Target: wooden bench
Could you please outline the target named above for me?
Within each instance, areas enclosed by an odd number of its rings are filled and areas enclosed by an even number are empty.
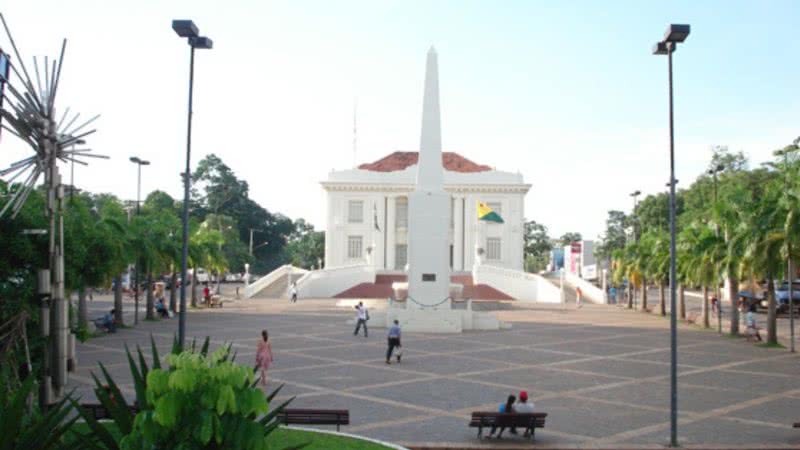
[[[111,419],[111,416],[107,409],[101,404],[97,403],[84,403],[79,405],[90,412],[96,420],[100,420]],[[130,406],[129,408],[132,414],[136,414],[138,412],[138,408],[135,406]]]
[[[277,415],[278,421],[287,425],[293,424],[302,425],[336,425],[338,432],[341,425],[349,425],[349,410],[332,410],[310,409],[285,409]]]
[[[496,427],[500,428],[504,427],[509,428],[513,427],[520,428],[530,432],[529,438],[534,438],[535,428],[544,428],[547,413],[510,413],[488,412],[472,412],[472,416],[468,427],[478,427],[478,439],[482,438],[482,432],[484,427]]]

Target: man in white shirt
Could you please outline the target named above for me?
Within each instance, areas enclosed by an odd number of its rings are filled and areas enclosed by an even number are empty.
[[[363,302],[358,302],[360,303],[354,307],[357,311],[357,325],[354,331],[354,336],[358,334],[361,327],[363,324],[364,332],[364,337],[367,338],[368,332],[367,327],[367,323],[369,316],[367,309],[363,304]]]
[[[290,301],[293,302],[297,302],[297,291],[296,282],[292,282],[290,286],[289,291]]]
[[[521,391],[518,397],[518,401],[514,405],[512,410],[516,413],[522,413],[522,414],[534,412],[534,405],[532,401],[529,401],[527,391]],[[530,434],[531,430],[530,428],[527,428],[524,433],[525,438]]]

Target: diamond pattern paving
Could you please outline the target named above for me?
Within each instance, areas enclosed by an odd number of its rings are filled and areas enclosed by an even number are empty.
[[[618,446],[657,446],[669,442],[669,379],[668,322],[656,316],[626,311],[615,307],[588,305],[581,309],[528,305],[505,305],[495,314],[514,325],[512,330],[444,335],[406,333],[403,363],[384,364],[385,330],[371,326],[369,339],[352,336],[351,308],[335,306],[336,300],[302,300],[294,305],[282,300],[257,299],[226,304],[225,309],[192,311],[188,316],[189,338],[212,336],[212,348],[233,341],[240,364],[251,365],[259,331],[269,329],[275,355],[268,390],[284,384],[277,402],[296,395],[293,407],[350,409],[352,423],[345,431],[407,445],[485,446],[467,426],[470,411],[495,410],[507,395],[526,389],[539,410],[549,413],[545,430],[537,430],[536,445],[611,448]],[[800,421],[800,387],[795,380],[800,373],[800,357],[781,349],[767,349],[681,324],[679,339],[679,373],[680,439],[683,444],[788,446],[800,445],[800,433],[790,423]],[[141,322],[135,329],[122,329],[115,335],[94,338],[77,346],[79,365],[70,382],[87,401],[93,399],[90,370],[98,372],[95,361],[104,362],[129,396],[134,395],[123,347],[141,345],[149,361],[151,334],[162,354],[170,350],[178,320]],[[507,444],[527,444],[524,440],[505,434]]]

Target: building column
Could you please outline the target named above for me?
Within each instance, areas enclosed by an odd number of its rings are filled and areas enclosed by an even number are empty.
[[[464,271],[463,261],[464,262],[463,254],[464,250],[464,218],[463,197],[457,194],[454,198],[454,228],[453,271]]]
[[[385,269],[390,270],[396,269],[395,268],[396,224],[396,196],[392,195],[388,195],[388,210],[386,215],[387,219],[386,228],[386,246],[385,250],[386,254],[386,265]]]

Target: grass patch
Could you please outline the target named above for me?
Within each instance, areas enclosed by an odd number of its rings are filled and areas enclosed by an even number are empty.
[[[268,449],[282,449],[306,443],[311,443],[303,450],[388,450],[388,447],[370,442],[352,438],[280,427],[270,435]],[[77,422],[72,426],[71,431],[83,434],[88,434],[90,430],[86,422]],[[122,437],[114,424],[106,421],[105,426],[114,437],[118,439]],[[72,443],[78,441],[72,433],[68,433],[65,437],[65,443]]]
[[[325,450],[329,449],[346,450],[386,450],[389,448],[384,446],[370,442],[347,437],[311,432],[283,427],[276,430],[270,437],[270,449],[281,449],[295,445],[299,445],[307,442],[311,443],[303,450]]]
[[[764,342],[756,344],[757,347],[766,348],[775,348],[783,349],[787,348],[783,345],[779,343],[771,343]]]

